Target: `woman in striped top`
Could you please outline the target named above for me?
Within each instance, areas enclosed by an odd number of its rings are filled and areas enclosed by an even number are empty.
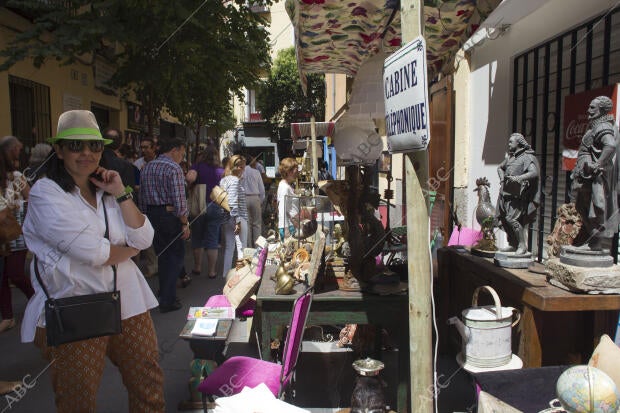
[[[247,225],[248,215],[245,192],[240,180],[246,164],[245,158],[240,155],[233,155],[229,160],[225,169],[224,176],[220,181],[219,186],[228,193],[228,201],[231,210],[228,217],[225,217],[222,226],[223,243],[224,247],[223,256],[223,276],[225,277],[227,273],[233,266],[233,258],[235,246],[237,249],[237,255],[238,259],[243,258],[243,248],[247,247]]]

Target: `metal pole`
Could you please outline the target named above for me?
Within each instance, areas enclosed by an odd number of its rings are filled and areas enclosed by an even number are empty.
[[[409,303],[409,341],[411,392],[411,412],[422,412],[427,413],[433,411],[433,398],[429,397],[429,389],[433,390],[433,377],[431,283],[431,276],[429,220],[429,203],[425,196],[428,179],[428,151],[422,151],[404,155],[407,223]],[[423,34],[423,0],[401,0],[401,19],[402,41],[406,43]]]

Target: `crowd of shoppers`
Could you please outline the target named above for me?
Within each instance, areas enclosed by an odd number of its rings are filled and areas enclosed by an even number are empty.
[[[186,241],[190,239],[194,259],[192,275],[201,276],[206,249],[206,274],[210,279],[225,275],[243,253],[243,248],[253,246],[262,232],[262,211],[265,198],[265,175],[256,159],[237,154],[221,161],[216,146],[203,148],[192,165],[187,169],[185,139],[143,137],[140,142],[141,158],[123,142],[122,133],[116,128],[99,129],[94,115],[90,111],[74,110],[59,115],[57,135],[47,144],[39,144],[31,150],[28,167],[20,174],[19,158],[24,145],[13,136],[0,139],[0,221],[7,214],[14,214],[24,234],[4,246],[4,255],[0,261],[0,333],[17,325],[12,310],[11,283],[29,299],[22,324],[22,342],[34,342],[47,360],[55,360],[50,369],[58,411],[95,411],[98,389],[107,357],[118,367],[128,392],[130,411],[164,412],[163,374],[159,365],[157,339],[149,310],[158,307],[163,314],[183,308],[176,295],[177,282],[189,279],[184,267]],[[44,311],[46,295],[37,279],[26,277],[25,266],[28,249],[37,258],[30,263],[30,274],[37,267],[50,296],[57,298],[111,291],[114,267],[118,274],[118,289],[121,293],[122,334],[94,338],[52,347],[47,344]],[[206,185],[206,209],[195,218],[188,215],[187,188],[198,184]],[[277,194],[291,194],[297,168],[296,162],[288,157],[279,167],[284,181]],[[227,193],[230,212],[210,200],[210,193],[217,184]],[[158,289],[154,294],[145,278],[158,275]],[[0,382],[0,392],[13,388],[14,382]],[[142,271],[137,258],[140,252],[143,260]]]

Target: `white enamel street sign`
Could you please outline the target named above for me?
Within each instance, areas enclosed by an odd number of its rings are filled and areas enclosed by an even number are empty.
[[[428,111],[428,100],[426,49],[424,38],[420,36],[409,43],[387,58],[384,63],[383,73],[386,129],[388,148],[391,153],[419,151],[426,149],[430,140],[430,127]]]

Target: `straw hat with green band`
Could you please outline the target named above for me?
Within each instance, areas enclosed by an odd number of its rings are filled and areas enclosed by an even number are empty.
[[[87,110],[71,110],[61,114],[58,121],[57,133],[55,137],[49,138],[47,142],[54,144],[61,140],[102,140],[106,145],[114,142],[110,139],[104,139],[100,131],[95,117],[93,113]]]

